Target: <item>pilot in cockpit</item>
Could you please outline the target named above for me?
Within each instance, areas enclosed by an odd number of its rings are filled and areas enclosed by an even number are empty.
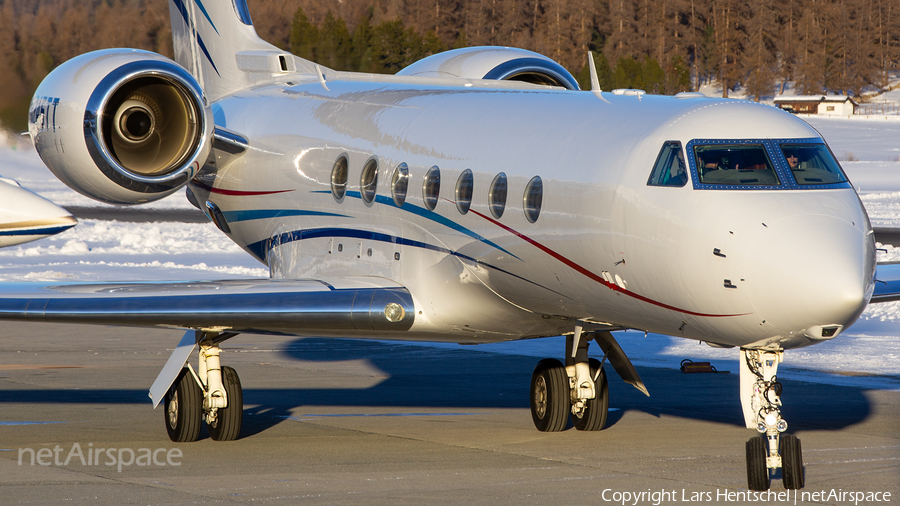
[[[714,155],[708,154],[701,157],[701,165],[703,168],[703,173],[705,174],[717,170],[725,168],[720,165],[720,158]]]
[[[791,170],[798,170],[799,168],[800,161],[797,150],[784,149],[784,153],[787,163]]]

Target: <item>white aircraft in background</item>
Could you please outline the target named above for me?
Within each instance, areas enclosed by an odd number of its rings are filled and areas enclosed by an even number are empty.
[[[492,47],[451,51],[423,59],[393,76],[337,72],[285,52],[257,38],[244,0],[170,0],[176,61],[146,51],[115,49],[82,54],[55,69],[38,88],[30,109],[31,133],[43,161],[61,180],[84,195],[107,203],[136,204],[160,199],[186,186],[188,198],[236,243],[271,269],[269,279],[204,282],[1,285],[0,316],[6,319],[184,328],[187,332],[150,390],[154,405],[165,402],[166,426],[172,441],[196,441],[204,419],[214,440],[233,440],[241,434],[241,384],[234,369],[220,366],[220,344],[238,332],[475,343],[568,335],[564,360],[540,360],[531,380],[531,411],[538,430],[601,429],[607,417],[608,389],[602,362],[588,357],[588,343],[593,339],[623,379],[648,392],[610,332],[634,328],[741,350],[741,399],[747,427],[761,432],[747,443],[748,484],[757,491],[769,488],[770,469],[781,467],[785,488],[804,487],[801,445],[781,416],[777,370],[786,350],[835,339],[861,315],[876,288],[875,244],[869,220],[855,192],[820,135],[803,121],[769,106],[686,93],[666,97],[625,90],[581,92],[570,74],[549,58],[524,50]],[[878,284],[878,298],[888,299],[900,292],[894,284]],[[200,348],[198,369],[184,366],[197,344]]]
[[[0,247],[7,247],[41,239],[64,231],[76,225],[77,221],[69,212],[46,199],[21,186],[16,180],[0,177]]]

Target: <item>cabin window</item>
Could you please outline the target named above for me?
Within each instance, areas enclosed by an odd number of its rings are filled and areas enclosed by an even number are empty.
[[[686,167],[682,151],[681,143],[677,141],[669,141],[665,142],[658,156],[652,172],[647,184],[651,186],[659,186],[682,187],[687,183],[688,179]]]
[[[463,215],[467,214],[471,204],[473,193],[474,183],[473,172],[469,169],[465,169],[460,175],[457,181],[455,193],[456,202],[456,206],[459,212]]]
[[[781,150],[785,158],[785,162],[790,169],[793,176],[799,185],[815,185],[844,183],[848,181],[829,149],[823,144],[791,144],[780,144]]]
[[[393,200],[397,207],[402,207],[405,201],[407,193],[409,176],[408,167],[406,163],[400,163],[395,169],[392,176],[391,188]]]
[[[761,144],[715,144],[713,145],[694,145],[693,149],[701,184],[708,184],[736,186],[780,186],[780,181],[766,152],[765,147]]]
[[[337,159],[333,167],[331,177],[331,188],[333,196],[337,202],[342,202],[345,195],[348,176],[348,160],[346,154],[342,154]]]
[[[423,185],[423,198],[425,206],[428,210],[434,210],[439,199],[440,185],[440,170],[438,166],[433,166],[427,171]]]
[[[543,187],[541,178],[535,175],[529,182],[526,187],[523,199],[523,208],[526,219],[531,223],[535,223],[540,215],[542,200]]]
[[[360,187],[361,197],[364,202],[368,204],[372,203],[375,197],[377,186],[378,166],[376,158],[370,158],[366,163],[363,168],[360,179]]]
[[[501,218],[505,209],[507,199],[508,185],[506,173],[501,172],[495,176],[490,186],[489,193],[489,206],[491,214],[497,219]]]

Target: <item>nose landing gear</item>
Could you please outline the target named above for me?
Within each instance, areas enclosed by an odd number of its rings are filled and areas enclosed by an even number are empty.
[[[776,380],[777,364],[783,361],[783,350],[774,351],[741,349],[741,400],[747,428],[754,428],[764,437],[753,437],[746,444],[746,456],[748,487],[757,491],[768,490],[770,483],[769,469],[782,468],[783,485],[787,489],[799,489],[804,487],[804,478],[800,440],[795,435],[782,435],[787,429],[787,422],[782,418],[780,410],[782,385]]]

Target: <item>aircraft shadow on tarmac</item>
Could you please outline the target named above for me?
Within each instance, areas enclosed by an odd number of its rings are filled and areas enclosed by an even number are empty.
[[[296,388],[259,388],[244,381],[245,416],[242,438],[261,432],[303,412],[302,406],[380,407],[469,409],[487,413],[492,408],[528,408],[531,371],[539,359],[532,357],[480,352],[476,348],[444,349],[389,342],[343,339],[304,338],[290,342],[281,352],[283,356],[294,360],[328,362],[363,359],[385,372],[386,378],[370,388],[303,388],[301,378]],[[636,367],[652,396],[647,397],[619,379],[607,363],[611,409],[607,426],[615,425],[628,410],[637,410],[656,416],[670,416],[742,426],[743,422],[738,394],[739,375],[735,371],[729,374],[685,374],[673,369]],[[817,384],[787,379],[782,397],[785,403],[783,411],[793,431],[807,429],[839,429],[864,421],[872,410],[862,388]],[[146,390],[108,388],[71,390],[29,389],[0,391],[0,403],[78,403],[123,404],[148,403]]]

